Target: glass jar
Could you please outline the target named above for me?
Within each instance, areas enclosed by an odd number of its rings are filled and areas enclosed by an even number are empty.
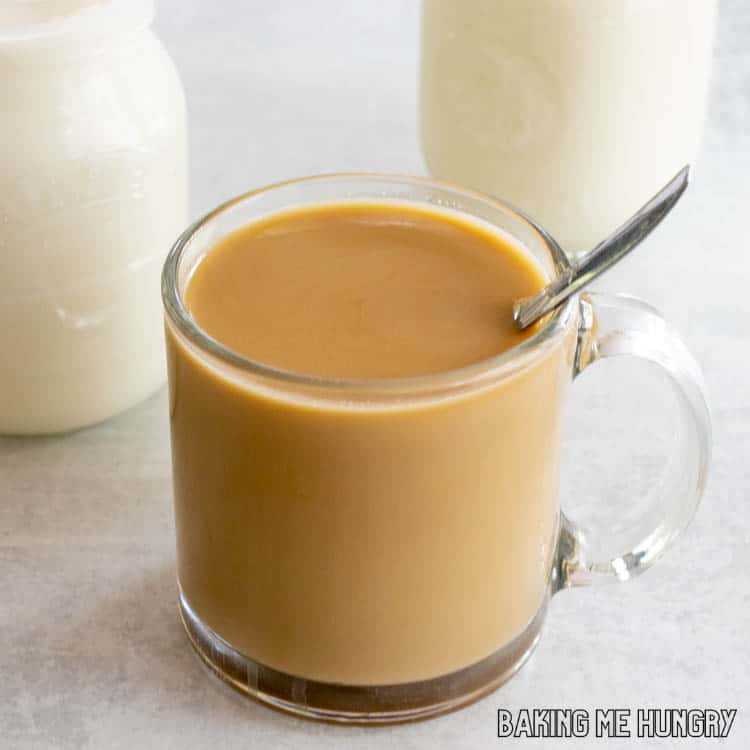
[[[172,62],[150,27],[154,12],[154,0],[39,0],[32,4],[14,1],[0,9],[0,86],[4,93],[0,111],[0,352],[0,433],[40,433],[64,431],[97,422],[130,407],[160,387],[165,378],[159,279],[164,256],[187,221],[187,159],[185,106],[182,86]]]
[[[528,0],[519,3],[512,0],[425,0],[423,7],[421,81],[421,133],[423,150],[429,169],[434,175],[470,186],[509,201],[541,222],[571,255],[588,250],[628,218],[685,164],[695,161],[704,118],[717,0]]]

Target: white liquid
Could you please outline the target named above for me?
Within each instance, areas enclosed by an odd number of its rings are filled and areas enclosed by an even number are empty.
[[[421,130],[424,154],[432,174],[502,197],[539,221],[569,252],[586,251],[623,222],[697,153],[703,122],[717,0],[450,0],[424,0],[422,44]]]
[[[0,32],[0,83],[6,102],[0,125],[0,350],[0,433],[35,433],[68,430],[104,419],[138,402],[161,385],[165,377],[160,282],[162,261],[187,219],[187,192],[184,99],[177,75],[161,44],[143,23],[122,34],[107,10],[98,9],[79,29],[72,18],[65,20],[65,33],[51,28],[23,39]],[[97,33],[95,21],[104,23]]]

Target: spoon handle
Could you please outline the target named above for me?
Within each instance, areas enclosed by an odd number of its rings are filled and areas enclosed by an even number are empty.
[[[662,189],[611,235],[598,244],[567,271],[556,278],[536,295],[517,301],[514,307],[514,320],[519,328],[524,329],[552,310],[569,297],[579,291],[621,259],[650,234],[675,205],[689,184],[690,166],[686,165]]]

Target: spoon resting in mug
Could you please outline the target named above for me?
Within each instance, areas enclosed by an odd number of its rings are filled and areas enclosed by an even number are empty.
[[[689,185],[690,166],[686,165],[652,198],[627,221],[613,233],[535,295],[518,300],[514,306],[514,320],[520,329],[525,329],[558,306],[568,298],[579,291],[624,257],[647,237],[670,211]]]

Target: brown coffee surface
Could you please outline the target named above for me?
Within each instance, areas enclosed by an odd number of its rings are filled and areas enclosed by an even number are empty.
[[[563,402],[571,376],[575,326],[499,379],[474,390],[381,402],[328,388],[311,394],[301,385],[237,370],[210,360],[169,323],[167,333],[179,582],[195,615],[233,647],[263,665],[291,675],[319,681],[356,685],[405,683],[445,675],[485,658],[521,634],[545,601],[558,528],[557,475]],[[192,316],[212,336],[243,355],[277,367],[328,377],[391,378],[438,372],[493,356],[525,339],[512,327],[512,300],[538,290],[544,278],[525,251],[482,226],[435,207],[344,204],[289,212],[238,230],[209,250],[188,283],[186,302]]]
[[[418,207],[374,204],[326,205],[283,213],[239,229],[221,241],[203,260],[193,274],[185,296],[188,310],[200,327],[229,348],[253,360],[295,372],[331,378],[391,378],[424,375],[453,369],[497,355],[530,335],[516,330],[512,317],[513,301],[541,289],[545,282],[539,267],[518,247],[491,230],[458,215]]]

